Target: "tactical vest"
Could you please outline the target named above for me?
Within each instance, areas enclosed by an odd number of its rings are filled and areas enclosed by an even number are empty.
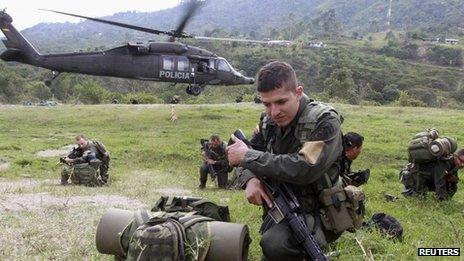
[[[322,177],[310,186],[298,186],[299,190],[303,197],[301,198],[303,205],[320,205],[320,209],[322,222],[326,230],[332,231],[338,234],[346,230],[353,232],[361,227],[365,212],[364,205],[364,194],[360,188],[353,186],[344,186],[339,174],[341,161],[342,157],[340,156]],[[315,129],[318,122],[324,115],[329,114],[337,119],[342,123],[343,119],[335,110],[333,107],[317,102],[310,102],[306,107],[299,117],[294,133],[294,135],[300,142],[301,147],[306,142],[310,142],[311,134]],[[269,141],[276,126],[271,123],[269,117],[265,116],[261,126],[267,146],[267,150],[272,152],[272,145]],[[304,196],[313,194],[313,199]],[[310,201],[314,199],[317,203]],[[318,209],[316,213],[320,213]]]
[[[304,143],[309,141],[312,132],[315,128],[317,123],[322,116],[326,114],[330,114],[342,123],[343,121],[343,117],[339,116],[333,107],[315,101],[309,103],[301,114],[298,119],[297,125],[294,131],[294,135],[300,142],[301,147]],[[266,150],[272,152],[272,145],[270,140],[277,126],[272,122],[269,116],[265,115],[260,126],[265,141],[267,146]],[[331,167],[328,172],[324,174],[324,178],[317,182],[316,181],[315,188],[319,193],[322,189],[332,187],[333,183],[337,182],[339,176],[338,169]],[[336,161],[335,165],[340,165],[341,158]]]

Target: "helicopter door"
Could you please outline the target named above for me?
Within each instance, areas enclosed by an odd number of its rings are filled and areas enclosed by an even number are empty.
[[[227,62],[223,59],[218,59],[217,62],[217,76],[221,81],[222,82],[231,82],[233,79],[233,72],[231,68]]]

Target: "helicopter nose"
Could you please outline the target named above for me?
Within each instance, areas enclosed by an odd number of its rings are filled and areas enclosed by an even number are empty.
[[[248,77],[244,77],[244,83],[247,84],[254,84],[254,78]]]

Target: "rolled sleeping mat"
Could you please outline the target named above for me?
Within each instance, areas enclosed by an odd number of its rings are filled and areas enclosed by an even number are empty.
[[[435,140],[430,143],[429,150],[432,155],[436,157],[440,157],[444,156],[449,155],[452,148],[450,147],[452,147],[451,143],[448,138],[440,138]]]
[[[206,258],[207,261],[238,261],[247,260],[248,256],[249,245],[251,241],[249,235],[249,231],[247,225],[232,223],[213,221],[208,223],[208,228],[211,233],[211,243]]]
[[[455,139],[446,137],[450,143],[451,147],[450,152],[450,154],[455,153],[458,147],[457,140]]]
[[[414,139],[425,137],[429,139],[434,140],[438,138],[439,136],[438,130],[434,129],[427,129],[426,131],[422,132],[416,134],[413,138]]]
[[[134,211],[125,210],[119,209],[109,209],[102,217],[97,227],[96,238],[96,245],[97,249],[100,253],[113,255],[123,257],[127,256],[127,248],[125,251],[121,242],[121,236],[126,227],[131,223],[134,218]]]

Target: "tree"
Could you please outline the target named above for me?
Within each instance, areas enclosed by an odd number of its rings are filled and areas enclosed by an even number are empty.
[[[326,90],[330,97],[337,97],[346,100],[351,103],[355,104],[359,102],[356,92],[356,86],[352,77],[352,73],[350,69],[345,67],[334,70],[330,76],[324,83]]]

